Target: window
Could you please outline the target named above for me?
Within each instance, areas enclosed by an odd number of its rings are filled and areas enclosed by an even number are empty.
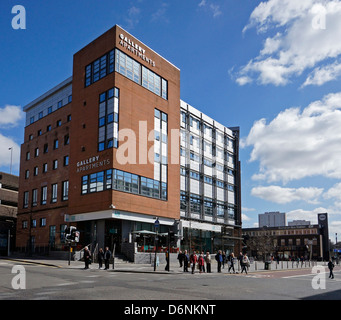
[[[37,136],[43,135],[42,134],[42,130],[40,128],[37,132]]]
[[[26,208],[27,208],[29,203],[29,192],[27,191],[24,192],[23,207]]]
[[[22,222],[22,229],[27,229],[28,227],[28,222],[29,221],[25,220],[23,221]]]
[[[58,160],[53,160],[53,170],[56,170],[58,167]]]
[[[190,209],[192,213],[195,213],[200,214],[201,212],[201,197],[197,195],[191,194],[190,197]]]
[[[220,217],[224,217],[225,206],[223,202],[219,202],[219,200],[216,205],[217,212],[217,216]]]
[[[44,144],[43,152],[46,153],[48,152],[48,144]]]
[[[54,142],[54,150],[58,149],[58,139],[55,139]]]
[[[68,156],[64,156],[64,166],[68,166],[69,164],[69,156],[67,155]]]
[[[93,83],[94,83],[103,78],[108,74],[112,73],[114,70],[114,50],[111,50],[110,52],[103,56],[98,59],[92,63],[86,66],[85,73],[85,87],[89,86]]]
[[[116,50],[116,71],[120,73],[131,80],[139,84],[141,83],[141,65],[131,58],[125,54],[118,50]]]
[[[119,73],[142,86],[166,100],[168,99],[168,82],[152,71],[145,67],[122,52],[116,48],[116,58],[115,71]],[[89,67],[86,71],[86,78],[92,73]]]
[[[33,135],[31,134],[30,133],[29,138],[30,141],[33,140]]]
[[[48,114],[51,114],[52,112],[52,106],[48,107]]]
[[[43,173],[46,173],[47,171],[47,163],[44,163],[43,166]]]
[[[40,218],[40,227],[45,227],[46,225],[46,218]]]
[[[29,177],[29,170],[26,170],[25,173],[25,179],[28,179]]]
[[[57,109],[60,109],[63,105],[62,100],[60,101],[58,101],[57,105]]]
[[[51,202],[53,203],[57,202],[57,198],[58,184],[52,184],[52,189]]]
[[[59,127],[60,127],[62,123],[61,120],[59,120],[56,122],[56,126]]]
[[[71,120],[71,114],[67,116],[67,122],[70,122]]]
[[[45,186],[41,188],[41,203],[42,205],[46,205],[47,199],[47,186]]]
[[[37,189],[33,189],[32,192],[32,206],[37,206],[38,191]]]
[[[38,166],[34,167],[34,176],[37,176],[38,174],[38,167],[36,167]]]
[[[208,198],[204,198],[204,211],[205,215],[209,215],[212,216],[213,214],[213,203],[212,199]]]
[[[119,91],[117,88],[113,88],[99,95],[99,118],[98,122],[99,126],[98,133],[98,151],[102,151],[106,149],[118,147],[118,132],[119,98]]]
[[[36,219],[32,219],[31,222],[31,226],[32,228],[36,228],[37,224],[37,223]]]
[[[26,160],[30,160],[30,152],[27,152],[26,155]]]
[[[33,115],[30,119],[30,124],[34,123],[34,117]]]
[[[71,103],[72,101],[72,95],[69,95],[68,98],[68,103]]]
[[[187,211],[187,205],[188,207],[186,192],[182,191],[180,193],[180,210],[185,211]]]
[[[69,145],[69,135],[65,135],[64,138],[64,145]]]
[[[68,200],[69,185],[69,181],[63,181],[62,186],[62,200],[64,201]]]
[[[35,148],[35,153],[34,151],[35,157],[37,157],[39,156],[39,148]]]
[[[51,125],[48,125],[47,128],[47,132],[51,131]]]

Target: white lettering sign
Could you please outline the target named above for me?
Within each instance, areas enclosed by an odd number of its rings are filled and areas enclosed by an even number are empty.
[[[152,66],[155,67],[155,61],[152,60],[145,55],[145,49],[144,49],[136,43],[135,43],[130,39],[122,34],[120,34],[120,40],[119,44],[137,56]]]

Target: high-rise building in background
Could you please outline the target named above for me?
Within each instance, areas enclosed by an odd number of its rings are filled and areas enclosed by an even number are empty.
[[[286,213],[276,212],[265,212],[264,214],[260,214],[258,215],[259,219],[259,227],[275,227],[286,226]]]

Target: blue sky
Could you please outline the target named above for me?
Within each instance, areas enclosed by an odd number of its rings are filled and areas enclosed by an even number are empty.
[[[0,171],[10,172],[10,152],[8,148],[13,146],[13,173],[18,174],[20,145],[23,141],[24,121],[23,106],[72,75],[72,55],[116,24],[122,27],[181,69],[181,99],[227,126],[239,126],[241,131],[242,193],[243,227],[251,227],[258,223],[258,214],[268,211],[287,212],[287,220],[305,219],[316,223],[317,213],[328,212],[330,221],[330,237],[333,241],[341,225],[341,129],[341,90],[340,86],[341,64],[341,0],[270,0],[261,2],[253,0],[175,0],[169,1],[139,0],[135,1],[117,0],[57,0],[22,0],[18,2],[2,0],[0,4],[0,89]],[[26,30],[12,29],[12,7],[19,4],[26,8]]]

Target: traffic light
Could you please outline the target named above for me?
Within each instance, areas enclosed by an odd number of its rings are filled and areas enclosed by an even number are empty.
[[[69,226],[71,227],[67,227],[64,232],[65,238],[66,241],[71,242],[79,242],[79,238],[80,234],[78,230],[73,226]]]

